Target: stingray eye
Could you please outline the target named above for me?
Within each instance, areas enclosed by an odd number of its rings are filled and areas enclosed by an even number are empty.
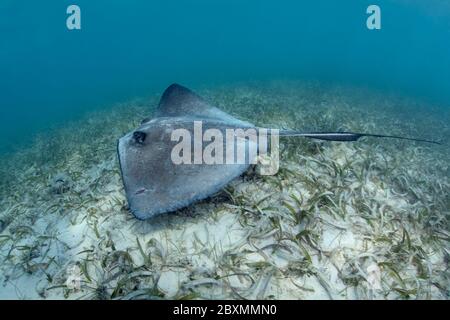
[[[143,144],[146,138],[146,133],[145,133],[141,131],[136,131],[133,133],[133,137],[136,143],[141,144]]]

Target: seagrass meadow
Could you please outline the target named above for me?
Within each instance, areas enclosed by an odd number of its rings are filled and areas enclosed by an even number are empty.
[[[83,118],[39,135],[27,146],[12,153],[2,154],[0,172],[0,298],[39,299],[402,299],[448,299],[450,295],[449,247],[450,187],[450,115],[447,109],[414,99],[356,87],[325,85],[317,82],[281,81],[240,83],[195,88],[205,99],[236,117],[267,127],[303,130],[339,130],[388,134],[440,140],[443,146],[401,140],[364,138],[357,142],[346,143],[290,138],[280,138],[280,170],[275,176],[261,176],[251,169],[214,196],[184,209],[141,222],[128,211],[116,153],[117,139],[137,126],[143,118],[151,116],[159,100],[159,95],[121,103],[102,111],[91,112]]]

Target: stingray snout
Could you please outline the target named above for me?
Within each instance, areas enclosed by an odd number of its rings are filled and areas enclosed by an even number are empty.
[[[135,142],[139,144],[143,144],[144,143],[147,136],[148,135],[144,132],[140,131],[135,131],[133,134],[133,138]]]

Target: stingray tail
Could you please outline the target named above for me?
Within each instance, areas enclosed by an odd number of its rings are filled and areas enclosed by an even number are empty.
[[[280,130],[279,134],[280,136],[297,137],[303,137],[331,141],[345,141],[343,142],[356,141],[362,137],[390,138],[397,139],[407,140],[421,142],[437,144],[441,145],[442,143],[435,141],[405,137],[397,136],[386,135],[374,134],[363,133],[343,132],[303,132],[291,130]]]

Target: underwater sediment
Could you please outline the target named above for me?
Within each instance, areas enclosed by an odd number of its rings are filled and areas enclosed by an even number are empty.
[[[116,139],[134,128],[157,107],[159,96],[123,103],[104,111],[92,112],[83,119],[37,137],[32,145],[2,159],[0,175],[0,298],[66,299],[242,299],[449,299],[449,272],[450,156],[448,147],[404,141],[365,139],[352,143],[326,142],[294,138],[281,138],[280,170],[276,176],[258,176],[252,169],[232,182],[217,195],[184,209],[146,221],[138,221],[128,212],[116,154]],[[335,130],[392,134],[448,141],[450,137],[450,114],[436,107],[405,97],[391,96],[366,89],[324,85],[310,82],[279,81],[271,83],[240,84],[199,89],[201,95],[230,114],[265,127],[304,130]]]

